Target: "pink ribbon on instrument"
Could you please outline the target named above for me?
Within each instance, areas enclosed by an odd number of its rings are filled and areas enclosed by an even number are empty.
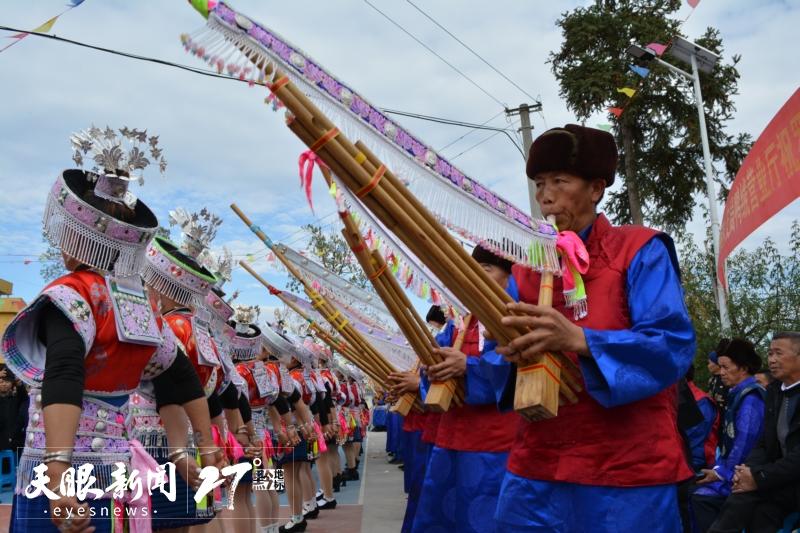
[[[559,232],[556,245],[558,251],[562,258],[562,279],[563,291],[566,307],[573,309],[573,314],[576,320],[583,318],[588,314],[588,305],[586,291],[582,276],[588,271],[590,261],[588,252],[583,242],[578,235],[570,231]]]
[[[266,459],[273,458],[276,454],[276,452],[272,441],[272,437],[268,429],[265,429],[264,444],[264,455]]]
[[[236,439],[232,432],[228,432],[227,437],[227,443],[226,447],[230,450],[229,455],[232,459],[232,462],[235,463],[239,461],[245,455],[243,449],[241,445]]]
[[[152,513],[151,498],[146,486],[135,500],[131,491],[127,491],[124,501],[129,507],[148,508],[148,514],[138,512],[129,517],[129,532],[134,533],[152,533],[152,527],[151,519]],[[138,471],[139,478],[146,483],[151,474],[156,474],[159,470],[159,465],[147,452],[138,440],[133,439],[129,441],[131,457],[130,466],[132,470]],[[115,518],[117,527],[122,532],[124,512]]]
[[[319,449],[320,454],[327,452],[327,446],[325,442],[325,438],[321,428],[319,424],[315,420],[314,427],[317,438]]]
[[[312,183],[314,166],[317,165],[323,168],[327,168],[327,166],[321,158],[314,152],[310,150],[307,150],[300,154],[298,161],[301,188],[305,190],[306,197],[313,214],[314,211],[312,197],[312,191],[311,187]]]
[[[576,290],[576,284],[575,273],[584,274],[588,271],[590,261],[588,252],[581,238],[575,233],[571,231],[562,231],[558,233],[556,245],[557,249],[564,260],[562,270],[563,285],[565,292]]]

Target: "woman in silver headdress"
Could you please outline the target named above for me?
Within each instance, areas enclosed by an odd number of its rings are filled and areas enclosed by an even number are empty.
[[[168,404],[180,405],[204,437],[210,437],[208,409],[196,376],[180,353],[174,336],[155,311],[137,274],[143,265],[145,248],[157,229],[157,221],[151,210],[127,189],[130,181],[153,160],[163,171],[166,164],[155,136],[126,128],[117,131],[93,127],[72,136],[75,163],[82,166],[85,155],[97,164],[91,171],[72,169],[61,172],[50,191],[44,215],[44,233],[61,252],[69,273],[53,282],[5,329],[3,349],[8,367],[32,389],[26,445],[21,457],[10,531],[121,531],[126,522],[135,530],[148,524],[151,511],[147,489],[137,493],[124,490],[125,474],[118,465],[139,470],[140,482],[147,484],[147,473],[159,468],[136,441],[130,441],[124,422],[129,394],[144,380],[152,380],[156,397]],[[198,466],[180,471],[191,483],[197,483]],[[217,465],[215,455],[205,455],[202,465]],[[91,474],[92,486],[85,487],[86,474]]]

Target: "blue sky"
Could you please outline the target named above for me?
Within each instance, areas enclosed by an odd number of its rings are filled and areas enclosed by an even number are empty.
[[[264,250],[227,207],[235,201],[274,238],[302,247],[306,236],[298,226],[318,220],[335,230],[334,205],[317,179],[314,190],[316,216],[309,211],[297,179],[297,157],[304,148],[283,125],[283,115],[263,104],[264,90],[30,37],[0,55],[0,186],[0,277],[14,281],[15,293],[29,301],[42,286],[37,263],[23,264],[41,253],[40,219],[47,190],[59,171],[72,165],[68,134],[89,124],[146,128],[159,135],[169,165],[166,180],[148,168],[145,187],[134,189],[165,223],[168,210],[179,205],[191,211],[206,206],[226,219],[215,243],[227,243],[238,256]],[[497,105],[359,0],[277,2],[237,0],[230,5],[280,33],[378,106],[481,123],[501,110]],[[719,28],[725,43],[724,62],[734,53],[742,55],[740,93],[736,98],[738,112],[728,131],[758,134],[797,86],[800,56],[786,53],[800,23],[800,2],[764,2],[737,0],[703,0],[684,28],[689,37],[699,36],[708,25]],[[535,133],[574,120],[558,96],[558,86],[545,62],[549,52],[559,47],[562,38],[554,23],[561,13],[586,2],[452,1],[437,0],[424,3],[426,10],[529,92],[542,97],[544,117],[534,116]],[[184,1],[167,2],[152,0],[133,2],[89,0],[60,18],[53,30],[56,34],[102,46],[204,67],[180,47],[179,34],[200,29],[205,21]],[[522,207],[526,207],[524,165],[517,151],[502,134],[471,148],[488,135],[483,131],[462,138],[441,152],[468,173]],[[501,100],[515,106],[527,98],[446,36],[405,2],[375,1],[380,7]],[[32,29],[63,9],[63,0],[20,1],[4,1],[0,24]],[[461,129],[402,118],[398,121],[438,149],[465,134]],[[769,234],[780,244],[788,239],[788,223],[800,216],[800,203],[795,202],[754,234],[744,245],[753,247]],[[242,290],[241,303],[277,305],[249,275],[238,269],[229,288]],[[274,284],[284,287],[285,275],[270,271],[263,261],[254,264]],[[700,216],[688,226],[691,232],[702,232]],[[490,124],[502,126],[507,122],[501,116]],[[608,122],[600,115],[590,123]]]

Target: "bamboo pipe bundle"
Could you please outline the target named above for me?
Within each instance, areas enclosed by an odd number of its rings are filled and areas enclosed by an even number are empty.
[[[346,339],[365,353],[370,360],[374,363],[387,375],[397,370],[367,341],[363,337],[335,307],[324,297],[309,287],[306,287],[306,293],[311,300],[313,305],[334,328]]]
[[[455,274],[456,280],[460,272],[453,267],[452,263],[442,269],[441,264],[437,269],[436,260],[436,251],[441,251],[437,249],[432,250],[428,249],[424,252],[420,252],[420,247],[414,246],[418,242],[424,245],[426,240],[426,232],[419,233],[419,229],[425,226],[425,223],[431,224],[432,218],[428,213],[429,220],[421,220],[421,217],[416,217],[415,223],[405,226],[411,229],[413,236],[409,237],[406,233],[399,231],[395,224],[391,223],[393,219],[381,219],[387,226],[400,236],[413,252],[421,257],[425,257],[431,262],[426,262],[431,270],[447,284],[465,304],[477,314],[479,314],[479,309],[487,309],[485,305],[481,307],[480,303],[487,303],[485,300],[481,302],[483,294],[488,294],[491,301],[493,296],[495,301],[488,302],[488,313],[494,311],[495,314],[493,318],[502,317],[503,312],[505,311],[503,299],[510,301],[509,297],[487,278],[487,287],[491,290],[483,291],[478,291],[462,292],[459,294],[458,287],[466,287],[470,285],[474,288],[477,284],[476,279],[480,280],[481,276],[486,278],[485,274],[471,258],[467,258],[462,265],[471,266],[472,270],[471,283],[464,283],[463,279],[453,282],[454,277],[449,275],[451,273]],[[318,142],[313,140],[313,136],[307,132],[297,120],[293,120],[289,125],[290,129],[294,132],[307,144],[311,147],[317,149],[332,169],[339,174],[346,186],[355,191],[364,191],[363,187],[369,187],[373,179],[367,178],[371,181],[365,184],[364,181],[353,183],[348,183],[346,176],[351,171],[356,175],[359,169],[364,170],[360,165],[354,170],[351,168],[345,168],[349,165],[347,160],[341,161],[331,158],[331,151],[335,155],[342,155],[337,153],[337,147],[339,152],[343,151],[337,143],[338,139],[328,133],[324,133],[322,137],[328,136],[330,141],[320,147]],[[365,204],[380,218],[381,216],[378,211],[382,209],[391,211],[393,215],[402,220],[404,216],[411,212],[412,215],[418,214],[414,209],[413,202],[406,202],[404,211],[397,207],[396,198],[389,198],[384,201],[380,200],[380,205],[377,206],[373,205],[377,200],[370,197],[374,195],[377,197],[382,190],[380,184],[372,189],[372,194],[363,198]],[[574,378],[570,379],[569,373],[574,370],[574,364],[563,356],[547,356],[548,361],[555,362],[556,358],[562,359],[558,363],[562,366],[567,366],[568,370],[564,372],[565,378],[561,380],[560,387],[564,389],[563,394],[567,401],[574,402],[577,398],[572,390],[580,390],[580,386]],[[358,146],[364,149],[359,151],[351,159],[349,167],[353,167],[353,163],[364,163],[370,160],[369,156],[365,154],[366,148]],[[386,176],[386,181],[391,183],[391,173],[387,171],[382,167],[377,167],[375,177]],[[439,236],[445,241],[454,241],[440,225],[435,224],[435,228],[438,230]],[[466,255],[466,252],[456,243],[454,247],[456,254]],[[492,331],[490,324],[489,329],[502,342],[508,342],[503,340],[503,336],[498,335],[496,331]],[[544,378],[547,379],[547,374],[532,377],[534,381]],[[431,227],[427,233],[436,236]],[[470,297],[474,295],[477,296],[478,305],[475,304],[475,299]],[[405,189],[396,182],[399,185],[398,190],[403,192]],[[447,265],[447,258],[445,255],[443,264]],[[466,268],[465,272],[470,275],[470,269]],[[499,322],[499,319],[495,321],[495,328]],[[493,304],[495,305],[494,309],[490,309]],[[526,396],[523,391],[522,398]],[[292,108],[287,102],[287,107]],[[403,199],[398,199],[401,204]],[[516,332],[517,336],[522,332]],[[344,158],[348,157],[345,153]],[[354,178],[351,174],[350,179]],[[425,212],[424,208],[421,212]],[[417,232],[413,233],[415,229]]]
[[[333,125],[281,72],[275,70],[276,82],[270,87],[296,118],[288,126],[339,175],[345,185],[360,196],[367,207],[390,229],[399,235],[407,246],[419,257],[424,259],[427,265],[477,316],[498,341],[505,343],[524,332],[502,327],[500,320],[505,312],[504,304],[511,300],[500,288],[496,287],[458,244],[408,192],[378,160],[362,147],[353,146]],[[561,385],[568,401],[573,401],[575,397],[572,389],[579,390],[577,379],[563,379]],[[575,369],[573,364],[557,353],[553,358],[562,359],[558,362],[567,368],[566,374]],[[367,171],[375,169],[372,175]]]
[[[549,418],[557,416],[562,368],[558,361],[551,354],[546,353],[538,363],[518,367],[516,375],[516,392],[514,402],[514,409],[530,420],[536,420]],[[541,275],[538,299],[538,305],[552,307],[553,277],[552,272],[545,272]],[[549,222],[555,223],[553,215],[547,218]]]
[[[275,295],[286,305],[308,322],[319,338],[333,349],[341,353],[346,358],[360,368],[372,378],[379,382],[385,383],[380,377],[381,373],[372,366],[364,357],[343,341],[337,340],[322,328],[291,300],[285,297],[283,293],[267,282],[250,267],[245,263],[240,260],[240,265],[267,288],[271,293]]]
[[[385,382],[389,373],[397,370],[368,342],[361,335],[324,296],[317,293],[300,274],[279,248],[274,246],[272,242],[260,228],[252,224],[251,220],[233,203],[231,208],[249,228],[255,234],[269,247],[281,261],[287,269],[301,284],[315,307],[326,320],[347,340],[350,345],[363,354],[374,370],[379,373],[380,381]]]
[[[430,332],[393,276],[385,274],[387,266],[383,257],[375,251],[369,253],[357,227],[347,211],[339,212],[344,225],[343,236],[370,280],[379,296],[383,301],[421,361],[426,365],[434,365],[442,360],[432,352],[437,345]],[[457,406],[463,404],[463,387],[458,387],[456,380],[448,380],[447,382],[433,383],[425,400],[425,405],[438,412],[445,412],[455,396]],[[327,169],[323,169],[323,173],[327,175]],[[330,180],[330,176],[326,175],[326,179]]]

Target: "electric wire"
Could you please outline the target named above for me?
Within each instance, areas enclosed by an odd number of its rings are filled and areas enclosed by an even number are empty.
[[[504,108],[508,107],[507,105],[492,94],[439,54],[417,37],[368,0],[362,0],[369,6],[380,14],[396,27],[405,33],[428,51],[473,85],[496,103]]]
[[[456,36],[430,15],[410,0],[406,0],[406,2],[437,26],[481,61],[504,79],[525,95],[537,103],[539,103],[539,99],[534,97],[506,75],[480,55],[472,48]]]

